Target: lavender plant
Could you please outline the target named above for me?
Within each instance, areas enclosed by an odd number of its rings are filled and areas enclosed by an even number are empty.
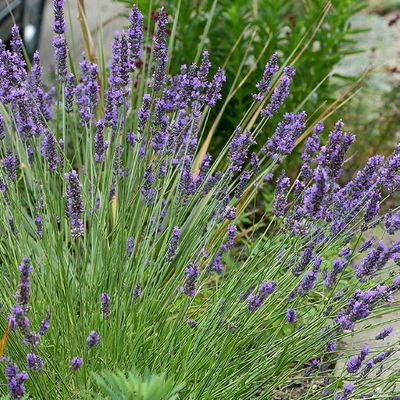
[[[1,203],[0,238],[2,282],[0,286],[3,336],[1,346],[4,381],[0,391],[17,399],[27,396],[43,399],[98,398],[100,388],[110,398],[255,399],[286,398],[281,390],[298,380],[306,384],[301,399],[337,399],[395,397],[398,371],[389,367],[395,364],[398,345],[385,346],[385,338],[393,333],[389,326],[376,338],[385,347],[376,354],[365,345],[356,355],[340,351],[341,340],[358,328],[360,321],[391,311],[400,283],[400,276],[384,273],[399,259],[400,242],[386,244],[373,234],[380,221],[389,239],[400,227],[398,209],[380,213],[381,202],[399,187],[400,145],[387,157],[374,156],[348,183],[339,182],[347,150],[355,139],[339,120],[323,145],[324,124],[310,125],[305,112],[287,113],[276,127],[271,126],[271,114],[284,109],[295,70],[289,65],[280,72],[275,54],[253,92],[253,102],[221,152],[213,156],[199,151],[210,111],[219,100],[226,77],[221,67],[212,75],[209,53],[204,52],[199,65],[182,66],[178,75],[168,76],[167,14],[160,10],[152,49],[140,70],[136,67],[143,37],[142,16],[137,6],[131,10],[129,31],[115,34],[109,70],[101,58],[98,66],[84,54],[76,74],[73,60],[69,60],[62,0],[55,0],[54,44],[57,82],[54,89],[44,90],[38,53],[30,68],[24,60],[17,28],[13,30],[12,50],[0,47],[1,153]],[[300,174],[293,182],[282,169],[282,162],[307,135]],[[275,197],[269,209],[257,210],[257,193],[276,181]],[[333,368],[338,358],[346,361],[342,371]],[[387,369],[386,379],[375,379],[382,369]],[[259,155],[252,150],[261,147]]]

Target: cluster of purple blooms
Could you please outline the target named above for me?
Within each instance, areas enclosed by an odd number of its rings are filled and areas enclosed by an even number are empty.
[[[216,105],[226,78],[221,67],[210,77],[211,64],[208,52],[204,51],[199,65],[182,66],[175,76],[168,76],[167,15],[163,8],[156,16],[156,31],[153,42],[154,65],[149,82],[144,82],[145,92],[138,105],[134,126],[128,128],[131,89],[137,83],[133,80],[142,63],[143,16],[135,5],[131,11],[128,31],[115,34],[107,85],[104,91],[104,110],[100,109],[103,84],[96,64],[83,55],[77,77],[68,69],[63,0],[53,0],[55,69],[58,85],[62,86],[66,115],[78,115],[84,136],[82,142],[89,141],[96,176],[85,186],[89,168],[72,164],[68,170],[68,146],[51,124],[54,92],[43,88],[39,54],[35,55],[29,72],[22,54],[22,42],[17,28],[13,28],[10,51],[0,44],[0,101],[10,110],[11,125],[18,133],[31,164],[35,162],[37,147],[49,175],[56,178],[58,172],[63,173],[65,189],[65,216],[76,244],[92,227],[89,210],[107,207],[94,190],[103,171],[111,165],[112,177],[107,184],[107,198],[116,202],[123,183],[135,180],[136,190],[131,196],[140,199],[144,215],[150,214],[151,227],[143,227],[143,235],[154,231],[155,237],[149,240],[169,266],[180,268],[183,250],[181,232],[185,232],[184,241],[190,241],[184,225],[165,224],[186,208],[195,210],[198,203],[208,201],[210,206],[203,232],[202,251],[190,258],[178,272],[181,281],[179,292],[191,298],[197,295],[203,283],[213,273],[221,275],[225,272],[225,256],[234,249],[238,229],[236,223],[248,194],[273,178],[284,158],[292,152],[306,130],[307,116],[305,112],[284,113],[281,121],[262,147],[260,156],[255,153],[257,134],[241,126],[237,127],[228,146],[225,171],[218,170],[221,162],[218,157],[213,165],[210,153],[199,154],[198,148],[202,131],[203,111]],[[299,252],[290,255],[290,275],[293,285],[285,298],[283,317],[288,324],[294,324],[301,315],[296,303],[310,294],[322,276],[321,290],[333,291],[342,273],[353,273],[361,284],[371,281],[390,261],[399,261],[400,241],[389,246],[370,237],[354,251],[349,247],[357,227],[364,231],[382,222],[389,236],[400,230],[400,211],[390,209],[382,218],[379,213],[384,194],[399,187],[400,145],[389,157],[373,156],[351,181],[344,185],[339,182],[348,149],[355,137],[344,130],[343,122],[338,120],[324,145],[321,137],[324,127],[322,122],[316,123],[305,144],[300,172],[294,180],[283,169],[276,181],[276,188],[271,210],[274,216],[271,223],[281,224],[299,244]],[[11,330],[20,330],[29,349],[26,358],[27,371],[39,372],[45,367],[42,359],[36,352],[41,338],[50,325],[50,310],[36,332],[32,331],[29,320],[32,265],[27,257],[19,267],[19,281],[14,304],[8,317]],[[365,290],[359,289],[347,299],[346,306],[337,311],[331,326],[334,333],[353,330],[356,322],[367,317],[376,305],[391,301],[393,294],[400,289],[400,277],[391,282],[378,284]],[[263,122],[278,114],[288,94],[296,69],[286,66],[278,78],[278,57],[275,52],[268,62],[253,97]],[[267,304],[271,295],[280,289],[279,277],[264,277],[250,287],[244,298],[248,314],[257,317],[256,311]],[[17,184],[20,165],[19,155],[5,147],[0,190],[7,207],[9,186]],[[21,398],[25,393],[25,383],[29,376],[10,360],[6,367],[6,378],[12,398]],[[347,371],[355,375],[364,364],[367,372],[390,355],[387,351],[367,361],[368,347],[347,362]],[[142,237],[125,237],[122,250],[128,263],[136,264]],[[324,245],[340,238],[342,249],[331,263],[323,254]],[[99,311],[105,320],[114,318],[110,313],[111,293],[100,294]],[[41,209],[32,217],[37,240],[43,238],[44,213]],[[93,329],[86,338],[86,352],[98,345],[100,334]],[[146,293],[147,287],[135,285],[130,288],[133,303]],[[353,393],[354,385],[348,384],[333,398],[345,400]],[[83,358],[75,356],[70,361],[70,370],[75,373],[82,367]],[[0,141],[4,140],[9,133],[0,114]],[[128,163],[130,159],[140,160],[134,180]],[[384,340],[394,330],[389,326],[376,336],[376,340]],[[336,352],[336,341],[333,337],[326,342],[326,352]],[[169,209],[172,197],[176,199],[177,208]],[[319,359],[312,362],[312,370],[320,367]],[[199,326],[197,321],[188,319],[189,327]],[[211,249],[205,238],[213,238]],[[94,200],[88,207],[86,198]],[[40,137],[40,147],[34,144]]]

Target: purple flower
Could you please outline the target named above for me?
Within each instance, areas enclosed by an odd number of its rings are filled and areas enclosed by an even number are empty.
[[[140,58],[141,54],[141,49],[143,30],[143,16],[142,14],[136,5],[134,5],[129,15],[130,27],[129,25],[128,33],[130,49],[130,56],[131,58],[132,70],[135,65],[136,60]]]
[[[13,25],[11,29],[11,38],[10,42],[12,50],[15,54],[22,58],[22,54],[23,42],[20,33],[19,28],[17,25]]]
[[[78,371],[81,367],[83,363],[82,359],[78,357],[73,357],[71,360],[70,364],[70,368],[72,372],[74,372]]]
[[[194,328],[198,327],[197,326],[197,322],[196,321],[192,319],[188,319],[187,322],[188,326],[193,329]]]
[[[367,250],[375,243],[375,239],[374,238],[370,238],[361,244],[358,251],[361,253]]]
[[[230,143],[229,144],[229,149],[228,153],[229,161],[228,171],[236,172],[240,172],[247,157],[248,151],[250,146],[255,143],[251,136],[250,132],[246,131],[242,134],[240,127],[237,127]]]
[[[45,159],[47,161],[48,167],[50,171],[55,171],[57,167],[58,163],[57,148],[57,142],[54,136],[51,132],[47,131],[44,136],[43,140],[41,143],[41,154]]]
[[[99,163],[100,163],[104,162],[105,156],[105,152],[108,147],[108,143],[104,140],[103,132],[104,130],[105,124],[103,120],[101,120],[97,122],[96,127],[96,132],[94,136],[94,160]]]
[[[349,397],[352,393],[354,389],[354,384],[350,382],[351,383],[346,383],[343,388],[343,392],[334,395],[333,400],[348,400],[348,395]]]
[[[400,230],[400,211],[397,211],[393,213],[392,210],[388,210],[384,218],[384,224],[385,228],[389,235],[392,235],[399,230]]]
[[[218,68],[218,69],[212,80],[209,85],[208,89],[204,97],[204,100],[207,105],[211,107],[214,107],[219,99],[221,99],[221,91],[223,83],[226,81],[226,77],[222,68]]]
[[[25,394],[25,389],[24,382],[29,379],[29,375],[24,371],[18,373],[18,368],[16,364],[8,363],[5,370],[5,374],[8,386],[9,392],[12,398],[17,399],[21,399]]]
[[[41,324],[38,331],[38,334],[40,337],[44,335],[44,334],[48,329],[50,325],[51,312],[50,307],[47,311],[45,318],[41,321]]]
[[[286,313],[286,318],[288,323],[295,323],[297,318],[295,310],[291,309],[288,309]]]
[[[283,121],[279,122],[279,123],[271,138],[269,138],[261,150],[263,154],[266,154],[276,160],[278,160],[281,156],[289,154],[293,151],[296,141],[306,126],[306,118],[307,116],[305,112],[299,113],[285,113],[283,117]]]
[[[152,171],[152,165],[150,164],[145,170],[144,172],[142,186],[141,185],[140,191],[147,206],[148,206],[152,205],[155,199],[156,193],[156,189],[152,188],[155,181],[155,177],[153,172]]]
[[[324,128],[323,122],[319,122],[315,127],[313,131],[313,134],[307,139],[305,147],[301,157],[304,163],[308,163],[312,160],[312,156],[319,150],[320,144],[320,135],[322,132]]]
[[[73,74],[69,73],[66,77],[64,90],[65,104],[65,109],[66,113],[71,113],[73,109],[73,104],[75,88],[75,77]]]
[[[270,282],[263,282],[260,286],[257,295],[250,294],[247,298],[248,306],[249,311],[256,311],[263,303],[266,298],[275,291],[276,287],[276,283],[272,281],[268,281]]]
[[[265,108],[261,110],[261,115],[264,117],[272,117],[283,103],[288,95],[290,86],[292,79],[296,72],[295,68],[291,66],[288,66],[283,69],[283,74],[279,81],[277,86],[271,96],[269,104]]]
[[[329,189],[329,186],[327,182],[327,174],[325,169],[319,167],[315,170],[314,177],[314,183],[308,188],[304,192],[302,206],[302,211],[315,218],[323,217],[324,210],[323,205],[323,201]]]
[[[218,274],[222,274],[224,270],[224,265],[222,262],[222,255],[219,251],[213,259],[210,266],[209,270],[215,272]]]
[[[398,187],[399,182],[399,178],[397,174],[400,168],[400,145],[398,144],[394,149],[393,153],[379,169],[378,172],[378,183],[380,183],[387,189],[391,192]]]
[[[272,208],[272,212],[277,216],[284,216],[287,203],[287,195],[290,188],[290,179],[286,175],[284,170],[282,172],[276,183],[276,188],[274,200]]]
[[[374,191],[370,197],[369,202],[368,200],[366,211],[364,217],[364,222],[371,222],[377,215],[379,211],[381,196],[381,195],[378,191]]]
[[[131,64],[129,58],[129,42],[128,35],[124,32],[120,33],[116,32],[112,46],[112,58],[110,70],[109,81],[110,87],[112,92],[118,94],[119,100],[115,103],[118,105],[122,104],[122,96],[126,95],[127,91],[126,87],[129,83],[129,73],[131,68]]]
[[[4,165],[6,172],[7,179],[12,181],[16,180],[17,176],[17,170],[19,165],[19,161],[17,157],[12,154],[11,151],[8,150],[4,159]]]
[[[196,281],[199,273],[198,270],[197,266],[193,264],[189,264],[189,266],[185,268],[184,275],[185,273],[185,282],[183,286],[184,287],[181,287],[180,291],[190,297],[194,297],[196,293]]]
[[[347,369],[348,373],[356,373],[361,367],[363,361],[364,361],[366,356],[368,355],[369,349],[367,345],[364,345],[359,355],[353,356],[347,363]]]
[[[270,59],[265,66],[263,74],[261,79],[256,85],[257,90],[258,88],[259,93],[253,95],[253,99],[256,101],[261,101],[266,93],[270,90],[270,84],[275,73],[279,70],[278,61],[278,57],[277,53],[273,53]]]
[[[2,115],[0,113],[0,140],[3,140],[5,138],[5,134],[4,119]]]
[[[88,336],[86,342],[86,348],[89,349],[97,345],[99,341],[100,338],[98,333],[95,331],[91,331]]]
[[[36,232],[39,238],[42,238],[43,234],[42,225],[42,217],[39,215],[37,215],[34,220],[35,222],[36,228]]]
[[[332,340],[328,342],[326,346],[326,350],[329,352],[331,352],[336,351],[337,347],[337,343],[336,340]]]
[[[30,276],[32,272],[32,267],[30,261],[28,257],[24,257],[19,267],[20,276],[19,279],[19,283],[16,295],[16,300],[18,305],[22,307],[25,312],[28,310],[28,306],[30,294]]]
[[[240,199],[242,196],[250,179],[251,175],[252,174],[248,171],[244,171],[240,176],[239,181],[235,189],[234,194],[235,198]]]
[[[108,293],[102,293],[100,297],[102,314],[103,314],[103,319],[105,320],[109,318],[110,312],[110,297]]]
[[[340,120],[336,122],[334,130],[330,133],[327,146],[322,146],[318,158],[319,165],[328,171],[328,176],[332,178],[337,178],[340,176],[345,155],[348,149],[355,139],[354,135],[342,131],[344,125],[342,121]]]
[[[385,327],[376,337],[375,335],[375,340],[383,340],[393,332],[393,327],[389,326],[390,327]]]
[[[99,99],[99,94],[100,90],[97,78],[99,70],[97,65],[90,62],[83,56],[83,58],[79,65],[80,65],[81,77],[77,86],[75,89],[75,93],[79,112],[81,116],[81,123],[84,127],[94,116],[94,112]]]
[[[56,35],[53,39],[54,57],[55,73],[57,80],[63,83],[68,75],[67,60],[67,53],[68,53],[66,40],[63,35]]]
[[[254,174],[258,174],[260,167],[260,162],[259,158],[256,153],[253,152],[251,155],[251,165],[253,169]]]
[[[172,237],[170,241],[168,250],[167,255],[167,260],[170,261],[175,257],[177,251],[177,247],[180,234],[181,233],[179,228],[176,226],[173,228]]]
[[[64,0],[53,0],[54,21],[53,26],[53,31],[57,34],[62,34],[65,32],[66,26],[64,18],[64,14],[63,10],[64,4]]]
[[[32,146],[28,146],[27,149],[27,153],[28,161],[31,165],[33,163],[34,159],[34,150]]]
[[[133,253],[135,242],[133,237],[129,237],[126,244],[126,253],[127,257],[131,257],[131,256]]]
[[[43,361],[41,357],[32,352],[31,352],[27,354],[26,358],[27,364],[27,368],[32,370],[38,372],[43,368]]]
[[[135,146],[137,138],[136,137],[134,133],[132,132],[128,132],[126,138],[127,143],[133,148]]]
[[[265,183],[266,182],[270,182],[273,178],[273,174],[274,173],[270,172],[266,174],[263,179]]]
[[[84,231],[84,225],[82,219],[84,208],[83,201],[81,193],[81,185],[78,179],[78,174],[74,169],[69,173],[65,173],[65,178],[67,182],[66,203],[66,214],[71,220],[71,232],[73,237],[83,236]]]
[[[158,12],[157,25],[157,30],[156,34],[154,38],[154,57],[156,61],[156,65],[153,77],[153,87],[155,91],[159,91],[164,87],[166,79],[166,74],[168,59],[168,51],[166,43],[166,29],[168,21],[168,16],[163,8]]]
[[[142,290],[140,286],[136,285],[133,291],[133,299],[135,300],[137,299],[141,296]]]

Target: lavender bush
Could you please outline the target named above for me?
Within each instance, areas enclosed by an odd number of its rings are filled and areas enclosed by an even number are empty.
[[[323,122],[311,127],[304,112],[286,113],[278,126],[271,126],[271,116],[285,107],[295,69],[291,66],[281,67],[276,56],[266,63],[265,72],[251,94],[253,102],[222,151],[214,156],[199,151],[210,110],[219,101],[226,78],[221,67],[211,73],[211,56],[204,51],[199,65],[182,66],[179,75],[168,76],[167,14],[159,10],[152,53],[143,55],[144,65],[137,69],[143,34],[143,17],[136,6],[131,10],[129,31],[115,34],[111,61],[106,69],[101,56],[97,65],[83,54],[78,72],[68,54],[62,0],[55,0],[54,47],[57,83],[54,89],[46,90],[41,83],[41,67],[38,53],[30,67],[24,59],[18,29],[13,29],[12,49],[0,48],[1,151],[1,217],[0,224],[2,329],[4,333],[0,346],[4,374],[1,392],[17,399],[27,396],[42,399],[99,398],[99,390],[111,398],[164,399],[256,399],[287,398],[282,389],[303,381],[302,399],[395,398],[397,370],[388,368],[396,362],[397,346],[385,345],[387,336],[396,334],[388,325],[376,338],[383,347],[378,354],[363,343],[355,355],[341,351],[341,340],[358,328],[358,322],[391,310],[400,284],[400,276],[386,273],[399,258],[400,242],[383,243],[400,228],[399,210],[380,211],[380,204],[399,187],[400,145],[387,157],[374,156],[347,184],[340,181],[347,150],[355,139],[339,120],[325,139]],[[282,162],[305,137],[300,175],[292,182],[282,169]],[[276,190],[270,209],[258,210],[258,193],[274,182]],[[334,369],[337,359],[346,359],[342,372]],[[374,237],[377,225],[384,226],[384,236]],[[375,376],[387,368],[386,377],[379,380]],[[256,155],[257,143],[263,149]]]

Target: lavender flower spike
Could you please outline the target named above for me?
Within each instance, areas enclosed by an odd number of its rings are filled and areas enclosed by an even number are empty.
[[[45,318],[43,319],[39,328],[38,334],[40,337],[44,335],[44,334],[48,329],[50,325],[51,312],[50,307],[47,311]]]
[[[41,357],[32,352],[31,352],[27,354],[26,359],[27,363],[27,367],[32,370],[38,372],[43,368],[43,361]]]
[[[5,134],[4,119],[2,115],[0,113],[0,140],[3,140],[5,138]]]
[[[134,246],[135,242],[133,237],[129,237],[126,244],[126,253],[127,257],[131,257],[132,253],[133,255]]]
[[[100,297],[101,303],[101,308],[103,316],[103,319],[108,319],[110,314],[110,297],[108,293],[102,293]]]
[[[173,228],[172,237],[170,241],[169,248],[167,254],[167,260],[170,261],[175,257],[177,249],[178,242],[180,234],[180,229],[176,226]]]
[[[91,331],[88,336],[87,339],[86,344],[86,348],[89,349],[97,345],[99,341],[100,338],[98,333],[95,331]]]
[[[189,265],[185,270],[184,274],[185,272],[186,279],[183,287],[181,287],[180,291],[190,297],[194,297],[196,293],[196,288],[195,286],[198,275],[198,270],[197,266],[193,265]]]
[[[277,216],[282,216],[284,215],[287,202],[286,198],[290,187],[290,179],[286,175],[283,170],[281,176],[278,178],[276,186],[276,191],[272,209],[273,209],[273,213]]]
[[[81,367],[83,363],[82,359],[78,357],[73,357],[71,360],[70,364],[70,368],[72,372],[74,372],[78,371]]]
[[[365,345],[361,350],[360,354],[353,357],[348,361],[347,365],[347,369],[348,373],[356,373],[361,367],[362,363],[365,359],[365,358],[368,354],[369,350],[367,345]]]
[[[141,54],[141,48],[143,32],[143,16],[142,14],[136,5],[134,5],[130,13],[129,17],[130,25],[128,31],[129,42],[130,46],[132,68],[135,64],[136,60],[140,58]]]
[[[29,375],[24,371],[18,373],[18,366],[12,363],[8,363],[5,370],[5,375],[7,382],[9,391],[12,398],[17,399],[21,399],[25,394],[25,389],[24,382],[29,379]]]
[[[218,68],[218,69],[212,80],[209,85],[208,91],[205,95],[205,100],[206,104],[210,107],[214,107],[216,105],[217,101],[221,99],[221,91],[223,83],[226,81],[226,77],[223,69],[222,68]]]
[[[271,97],[269,104],[265,108],[261,110],[261,115],[264,117],[272,117],[277,111],[283,103],[288,95],[290,86],[292,79],[296,72],[295,68],[291,66],[286,66],[283,71],[283,75],[280,80]]]
[[[20,279],[16,295],[16,300],[18,305],[21,306],[25,313],[28,311],[28,306],[30,294],[30,276],[32,272],[32,268],[29,257],[24,257],[19,267]]]
[[[57,34],[62,34],[65,32],[66,26],[65,22],[63,9],[64,5],[64,0],[53,0],[53,8],[54,16],[53,31]]]
[[[104,130],[105,124],[103,120],[101,120],[97,122],[96,127],[96,132],[94,136],[94,160],[99,163],[100,163],[104,162],[105,158],[105,152],[108,147],[108,143],[104,140],[103,132]]]
[[[153,77],[153,86],[155,91],[161,90],[165,84],[166,78],[166,71],[168,60],[168,51],[166,43],[166,28],[168,21],[168,17],[163,7],[158,14],[157,25],[157,32],[154,39],[154,56],[156,60],[156,65]]]
[[[4,159],[4,166],[6,171],[7,179],[13,181],[15,181],[17,177],[17,170],[19,165],[19,161],[17,157],[12,154],[11,151],[7,151],[6,155]]]
[[[63,35],[56,35],[53,39],[54,56],[55,74],[59,82],[65,82],[68,75],[67,60],[67,44],[65,39]]]
[[[278,57],[277,53],[273,53],[270,59],[265,66],[262,78],[256,85],[257,90],[258,89],[259,93],[253,95],[253,99],[256,101],[261,101],[266,93],[269,91],[271,81],[275,73],[279,70],[278,61]]]
[[[295,323],[297,318],[295,310],[291,309],[288,309],[286,313],[286,316],[287,322],[292,324]]]
[[[83,202],[81,194],[81,185],[78,179],[78,174],[74,169],[71,172],[64,175],[68,183],[66,196],[67,200],[66,209],[66,213],[67,217],[71,218],[71,232],[73,237],[83,236],[84,230],[84,225],[82,219],[84,208]]]
[[[390,327],[386,327],[374,338],[377,340],[383,340],[390,335],[393,331],[393,327],[389,326]]]

